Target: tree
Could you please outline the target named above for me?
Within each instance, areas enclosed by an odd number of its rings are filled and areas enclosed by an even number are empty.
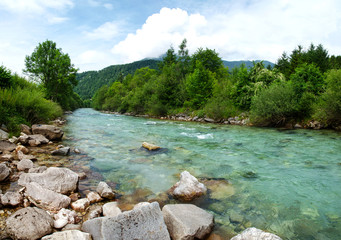
[[[7,70],[6,67],[5,67],[1,65],[0,68],[0,88],[7,88],[11,86],[11,74],[10,70]]]
[[[69,96],[73,96],[73,87],[77,85],[76,76],[77,70],[71,62],[70,58],[68,54],[64,54],[61,49],[56,47],[56,43],[47,39],[45,42],[41,43],[37,46],[31,56],[26,56],[25,60],[25,64],[26,68],[24,71],[28,75],[42,84],[45,90],[45,93],[47,98],[59,103],[65,110],[70,108],[68,100],[70,100]]]

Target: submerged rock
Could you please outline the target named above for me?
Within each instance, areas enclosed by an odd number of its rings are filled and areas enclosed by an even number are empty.
[[[231,239],[232,240],[251,240],[255,239],[264,240],[281,240],[281,238],[276,235],[269,233],[263,231],[255,228],[248,228],[245,230],[240,234],[239,234]]]
[[[143,142],[142,144],[142,148],[143,147],[149,150],[150,151],[154,151],[162,148],[156,145],[145,142]]]
[[[66,230],[68,231],[56,232],[50,235],[43,237],[42,240],[90,240],[92,239],[90,234],[89,233],[85,233],[78,230]]]
[[[34,207],[27,207],[17,211],[13,214],[6,220],[7,232],[13,239],[24,239],[29,240],[38,239],[46,235],[51,233],[53,230],[53,220],[51,216],[45,211],[41,209]]]
[[[185,171],[181,173],[180,177],[180,181],[175,184],[172,188],[172,193],[174,197],[184,201],[192,201],[192,200],[205,194],[207,190],[207,189],[204,184],[201,183],[193,176],[187,171]]]
[[[163,216],[169,232],[173,240],[187,240],[202,239],[206,236],[212,231],[214,224],[213,215],[198,207],[192,204],[170,204],[164,206],[162,210]]]
[[[64,132],[58,127],[51,125],[37,124],[32,126],[32,130],[33,134],[40,134],[46,137],[47,139],[52,140],[60,140],[63,136]]]
[[[65,168],[51,167],[41,173],[25,173],[21,175],[19,179],[18,184],[25,187],[28,183],[35,182],[47,189],[54,191],[58,193],[66,194],[70,192],[74,192],[77,188],[78,184],[78,174],[69,169]]]
[[[101,197],[110,199],[114,199],[115,197],[115,195],[111,187],[106,183],[102,181],[100,182],[99,183],[96,189],[96,190],[100,195]]]
[[[108,240],[112,239],[119,240],[133,239],[146,240],[170,240],[169,234],[163,218],[162,213],[157,202],[154,202],[132,210],[124,212],[115,217],[102,217],[89,220],[83,223],[82,230],[91,234],[93,239],[94,240]]]

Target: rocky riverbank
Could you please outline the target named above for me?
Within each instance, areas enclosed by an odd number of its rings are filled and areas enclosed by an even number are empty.
[[[187,171],[181,173],[179,182],[174,184],[164,196],[174,198],[174,204],[163,204],[162,197],[146,202],[139,202],[138,198],[125,202],[130,196],[121,196],[125,193],[115,192],[115,184],[102,181],[102,177],[91,171],[88,164],[91,159],[87,158],[80,150],[61,145],[61,140],[65,138],[64,133],[58,126],[50,125],[35,125],[31,128],[22,124],[22,134],[17,138],[13,137],[9,139],[5,136],[0,142],[0,176],[1,186],[0,235],[0,239],[138,239],[229,239],[215,234],[210,234],[214,226],[214,218],[212,214],[192,204],[194,199],[199,198],[208,191],[226,189],[231,192],[228,184],[218,187],[223,183],[216,184],[202,183]],[[252,228],[248,228],[242,234],[232,238],[233,240],[258,238],[256,239],[281,239],[275,235]],[[53,123],[60,125],[65,123],[62,119]]]

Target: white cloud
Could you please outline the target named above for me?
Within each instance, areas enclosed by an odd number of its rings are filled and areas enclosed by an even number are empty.
[[[46,12],[48,8],[49,9],[61,10],[65,8],[72,8],[74,5],[72,1],[73,0],[1,0],[0,3],[0,8],[2,8],[12,12],[19,13],[27,12],[31,13],[42,14]]]
[[[201,14],[191,14],[186,11],[179,9],[162,8],[160,12],[150,16],[139,30],[134,33],[129,33],[124,40],[118,43],[112,48],[112,53],[119,56],[121,61],[128,62],[139,60],[146,57],[155,57],[164,53],[172,45],[177,48],[183,38],[187,38],[190,52],[194,51],[199,47],[215,49],[223,59],[232,60],[248,59],[252,60],[261,59],[276,61],[284,51],[289,52],[299,44],[307,46],[312,42],[316,44],[322,43],[326,49],[340,50],[337,39],[341,38],[341,3],[336,0],[314,1],[309,0],[291,1],[286,0],[272,1],[267,0],[251,1],[244,1],[235,2],[217,1],[217,4],[197,10]]]
[[[103,5],[106,9],[111,10],[113,9],[113,5],[109,3],[107,3]]]
[[[120,27],[122,24],[123,23],[113,22],[107,22],[90,32],[85,32],[86,36],[87,36],[92,39],[113,40],[111,39],[115,38],[120,32]]]

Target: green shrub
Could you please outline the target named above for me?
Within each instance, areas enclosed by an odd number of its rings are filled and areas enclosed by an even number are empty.
[[[261,90],[258,94],[253,97],[251,107],[251,120],[254,124],[262,126],[280,126],[291,120],[296,116],[298,112],[297,108],[298,104],[297,98],[294,90],[291,84],[287,83],[282,83],[278,84],[272,84],[269,88]]]

